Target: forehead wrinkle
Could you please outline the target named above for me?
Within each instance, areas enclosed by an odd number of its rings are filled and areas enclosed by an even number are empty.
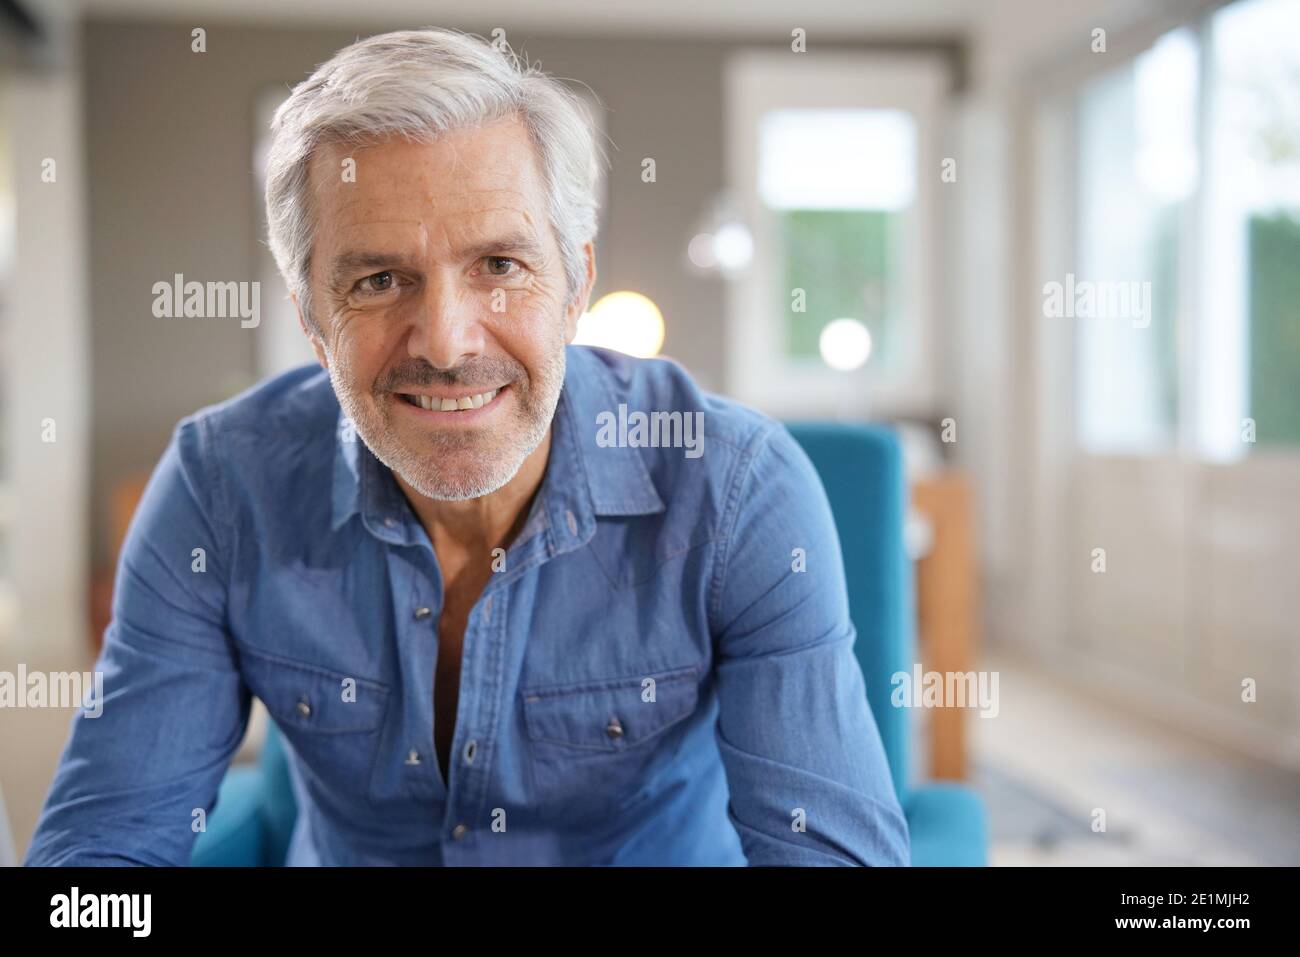
[[[421,220],[362,220],[355,222],[341,222],[331,233],[334,247],[351,248],[360,248],[368,246],[373,249],[394,248],[405,244],[414,236],[420,255],[426,253],[429,247],[429,229],[427,224]],[[406,227],[394,243],[392,236],[374,236],[369,234],[361,236],[341,234],[363,231],[369,227],[392,226]]]
[[[368,238],[359,239],[355,248],[346,248],[331,259],[330,268],[332,275],[340,275],[360,267],[380,268],[386,265],[402,268],[413,268],[423,260],[440,261],[444,256],[452,261],[472,255],[476,258],[489,255],[496,249],[506,255],[517,254],[549,261],[543,239],[530,228],[518,226],[489,233],[482,239],[474,237],[458,244],[454,243],[445,224],[440,228],[442,244],[435,249],[429,240],[429,226],[424,223],[418,223],[419,241],[416,249],[403,251],[401,243],[393,243],[391,239],[377,238],[372,247],[367,247]],[[376,221],[373,225],[385,225],[380,221]]]

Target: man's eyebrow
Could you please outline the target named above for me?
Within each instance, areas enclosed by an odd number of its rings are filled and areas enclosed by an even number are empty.
[[[461,259],[476,259],[495,254],[503,255],[516,254],[527,257],[540,258],[543,252],[541,245],[530,232],[518,232],[477,243],[464,249],[460,254]],[[403,254],[364,250],[346,250],[333,258],[330,267],[331,276],[338,276],[359,269],[380,269],[400,267],[415,267],[415,262]]]
[[[404,254],[359,250],[347,250],[332,258],[330,266],[330,274],[336,277],[358,269],[381,269],[414,265]]]
[[[516,254],[533,258],[540,258],[543,251],[541,245],[530,232],[520,231],[472,245],[462,251],[461,256],[466,259],[475,259],[494,254],[503,255]]]

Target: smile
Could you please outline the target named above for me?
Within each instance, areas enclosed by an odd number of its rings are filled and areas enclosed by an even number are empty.
[[[443,412],[460,412],[480,409],[492,402],[504,387],[485,392],[452,397],[444,397],[416,394],[398,393],[399,397],[408,404],[426,411]]]

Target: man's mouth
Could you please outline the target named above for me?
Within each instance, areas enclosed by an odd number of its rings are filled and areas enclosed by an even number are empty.
[[[451,397],[444,397],[416,394],[398,393],[399,397],[410,405],[429,411],[455,412],[478,409],[492,402],[502,389],[498,388],[484,392]]]

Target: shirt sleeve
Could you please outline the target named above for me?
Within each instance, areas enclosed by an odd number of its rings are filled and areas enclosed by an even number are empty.
[[[79,709],[25,859],[26,865],[187,865],[194,840],[215,803],[218,787],[247,726],[251,696],[241,677],[226,623],[228,560],[218,538],[229,534],[223,523],[220,478],[203,464],[216,458],[207,446],[212,434],[203,419],[182,421],[150,480],[126,537],[117,572],[112,617],[95,670],[102,674],[102,697]]]
[[[713,602],[715,672],[720,708],[716,734],[730,789],[729,815],[750,865],[907,865],[910,859],[909,838],[853,648],[856,633],[850,618],[839,540],[823,486],[806,454],[783,426],[775,425],[742,460],[728,498],[731,532],[724,537],[714,575],[716,587]]]

